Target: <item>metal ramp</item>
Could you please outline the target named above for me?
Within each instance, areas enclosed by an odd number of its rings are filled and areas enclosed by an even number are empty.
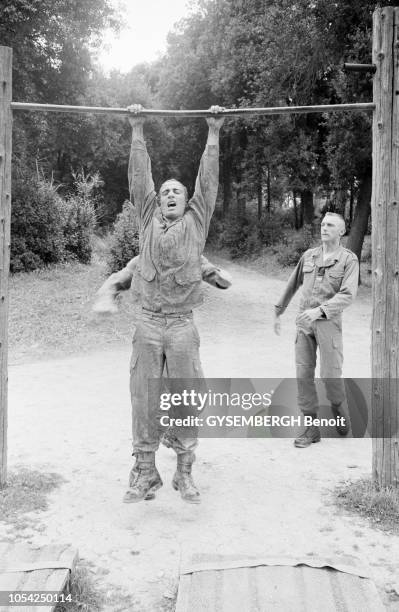
[[[351,612],[384,612],[385,608],[380,598],[375,585],[370,579],[367,571],[347,557],[340,560],[320,559],[313,557],[298,559],[282,557],[246,557],[218,555],[196,555],[181,567],[176,612]]]

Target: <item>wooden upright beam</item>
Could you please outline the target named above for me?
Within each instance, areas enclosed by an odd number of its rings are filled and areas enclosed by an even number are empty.
[[[8,339],[8,282],[10,255],[10,227],[11,205],[11,159],[12,137],[12,113],[11,109],[12,89],[12,52],[11,48],[0,46],[0,488],[5,487],[7,474],[7,390],[8,376],[7,361]]]
[[[399,55],[399,7],[376,8],[373,17],[373,62],[376,66],[373,95],[376,106],[373,117],[373,174],[372,217],[373,227],[372,246],[373,290],[372,347],[371,352],[372,360],[373,396],[372,400],[373,416],[373,479],[379,487],[399,487],[399,284],[399,73],[398,69]]]

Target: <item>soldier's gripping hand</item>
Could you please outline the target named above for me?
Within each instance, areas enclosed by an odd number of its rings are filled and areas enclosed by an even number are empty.
[[[130,113],[128,118],[130,123],[132,127],[140,126],[144,125],[145,117],[141,114],[143,110],[143,106],[140,104],[134,104],[129,106],[128,105],[127,109]]]
[[[219,130],[222,126],[224,121],[224,117],[219,115],[226,109],[224,107],[216,106],[218,105],[214,105],[210,107],[209,111],[214,114],[215,114],[215,117],[207,117],[207,123],[209,127],[215,129]]]

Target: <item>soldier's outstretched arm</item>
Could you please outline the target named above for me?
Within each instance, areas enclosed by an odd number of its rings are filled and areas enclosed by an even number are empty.
[[[141,105],[134,104],[128,107],[130,113],[129,117],[129,121],[132,127],[132,138],[129,162],[128,173],[130,197],[136,208],[139,222],[139,229],[146,229],[151,220],[155,210],[156,204],[156,196],[151,169],[151,162],[146,147],[144,137],[143,126],[145,118],[140,114],[143,109]]]
[[[224,109],[218,106],[213,106],[209,109],[216,116],[207,118],[208,128],[208,136],[206,146],[200,162],[200,166],[196,181],[194,194],[189,203],[189,210],[193,213],[198,224],[203,234],[204,245],[209,228],[210,221],[215,207],[219,181],[219,132],[224,120],[220,114]]]

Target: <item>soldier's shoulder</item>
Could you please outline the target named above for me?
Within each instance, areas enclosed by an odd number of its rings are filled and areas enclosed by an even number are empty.
[[[358,257],[357,256],[354,252],[349,249],[345,247],[342,247],[343,252],[348,262],[354,261],[358,261]]]

